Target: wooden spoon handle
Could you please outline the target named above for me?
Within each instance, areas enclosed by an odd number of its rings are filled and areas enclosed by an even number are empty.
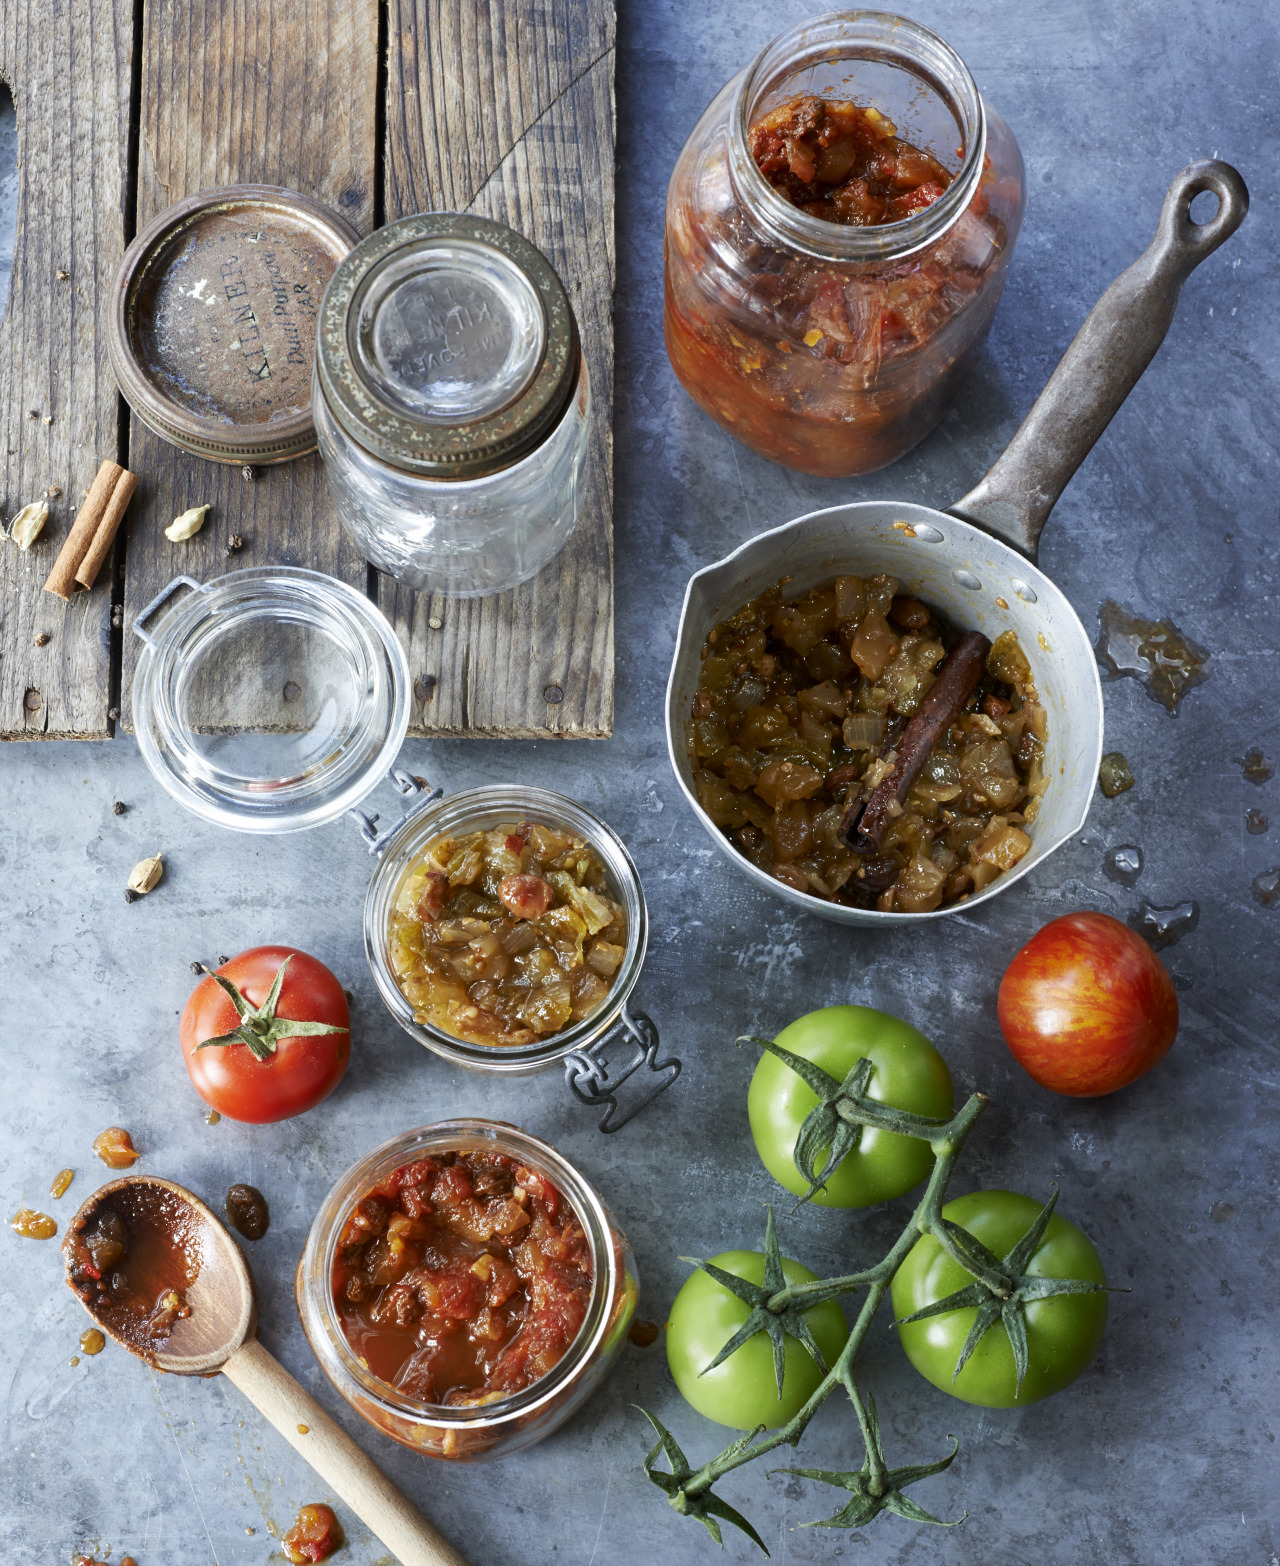
[[[339,1498],[362,1520],[404,1566],[468,1566],[463,1557],[436,1531],[344,1431],[255,1338],[250,1338],[222,1366],[223,1372],[313,1468]]]

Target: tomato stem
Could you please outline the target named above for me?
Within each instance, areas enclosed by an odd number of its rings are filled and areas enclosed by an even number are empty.
[[[349,1028],[312,1021],[302,1021],[276,1016],[286,968],[292,957],[286,955],[275,975],[269,993],[260,1007],[255,1007],[232,981],[222,973],[201,965],[204,973],[216,983],[230,999],[241,1023],[229,1033],[201,1040],[196,1046],[197,1050],[213,1046],[219,1047],[244,1043],[258,1060],[265,1061],[275,1054],[280,1038],[302,1035],[313,1036],[334,1033],[349,1033]]]
[[[835,1278],[781,1287],[760,1303],[776,1319],[797,1319],[804,1311],[827,1300],[865,1288],[866,1293],[843,1350],[806,1403],[789,1422],[772,1432],[751,1431],[696,1469],[692,1469],[672,1437],[643,1409],[663,1438],[646,1459],[645,1473],[668,1494],[669,1503],[680,1513],[697,1516],[709,1529],[708,1512],[724,1517],[727,1511],[711,1489],[722,1476],[786,1444],[796,1446],[809,1422],[837,1388],[843,1387],[852,1402],[864,1443],[864,1465],[856,1475],[796,1469],[786,1471],[840,1485],[853,1493],[853,1499],[829,1523],[860,1527],[884,1509],[918,1521],[939,1522],[902,1493],[902,1487],[948,1466],[956,1452],[933,1464],[890,1470],[884,1458],[873,1401],[864,1401],[854,1377],[855,1361],[894,1277],[921,1234],[930,1233],[968,1271],[995,1294],[1010,1295],[1013,1283],[998,1265],[993,1267],[957,1237],[942,1215],[947,1188],[962,1148],[989,1100],[975,1093],[948,1122],[928,1122],[919,1117],[903,1117],[920,1123],[905,1132],[929,1141],[936,1156],[925,1190],[910,1220],[886,1255],[873,1266]],[[665,1452],[672,1471],[664,1474],[654,1466],[659,1452]],[[827,1093],[827,1107],[847,1086],[828,1079],[835,1091]],[[885,1111],[882,1105],[869,1106],[868,1123]],[[763,1543],[748,1523],[743,1529],[764,1549]],[[736,1514],[730,1520],[741,1528],[747,1521]]]

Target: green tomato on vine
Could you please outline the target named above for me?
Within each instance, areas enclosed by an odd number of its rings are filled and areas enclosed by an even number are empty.
[[[769,1332],[758,1331],[717,1364],[717,1359],[751,1317],[750,1288],[741,1291],[700,1268],[685,1281],[672,1307],[667,1332],[667,1360],[677,1387],[687,1402],[707,1418],[735,1429],[775,1428],[791,1420],[820,1386],[824,1373],[808,1348],[791,1332],[782,1333],[784,1373],[779,1389]],[[839,1305],[832,1299],[803,1312],[803,1321],[827,1368],[834,1364],[848,1337],[848,1328]],[[765,1293],[767,1254],[759,1251],[737,1250],[720,1254],[704,1264]],[[782,1281],[791,1285],[817,1282],[814,1272],[789,1258],[780,1258]]]
[[[772,1046],[813,1065],[841,1085],[862,1059],[871,1063],[861,1095],[888,1107],[943,1124],[954,1112],[953,1084],[947,1065],[929,1039],[908,1023],[879,1010],[859,1005],[836,1005],[809,1012],[780,1031]],[[810,1198],[816,1205],[845,1209],[860,1208],[899,1197],[919,1185],[931,1171],[935,1156],[926,1140],[873,1126],[847,1127],[846,1136],[856,1136],[856,1145],[828,1169],[829,1140],[814,1164],[822,1183]],[[816,1091],[783,1059],[766,1049],[754,1072],[748,1094],[748,1113],[756,1149],[769,1172],[791,1193],[804,1198],[811,1188],[796,1164],[797,1144],[806,1120],[822,1101]]]
[[[967,1403],[994,1408],[1021,1407],[1054,1394],[1074,1382],[1097,1356],[1108,1313],[1107,1277],[1097,1250],[1080,1228],[1052,1212],[1040,1235],[1022,1248],[1029,1254],[1015,1255],[1016,1248],[1040,1225],[1043,1205],[1019,1193],[989,1189],[959,1197],[942,1208],[941,1219],[962,1229],[987,1252],[986,1260],[999,1262],[1015,1286],[1012,1321],[1009,1306],[983,1292],[983,1286],[928,1233],[917,1241],[892,1280],[891,1299],[903,1348],[914,1367],[937,1388]],[[1021,1376],[1010,1329],[1023,1339]],[[991,1318],[979,1337],[980,1311]]]

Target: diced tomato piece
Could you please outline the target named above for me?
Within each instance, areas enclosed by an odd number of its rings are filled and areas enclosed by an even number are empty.
[[[555,896],[554,888],[542,877],[530,874],[513,874],[504,877],[499,884],[498,895],[500,902],[517,918],[531,920],[539,919],[551,906]]]
[[[458,1163],[444,1168],[433,1184],[431,1192],[431,1200],[437,1208],[450,1208],[471,1197],[473,1193],[472,1181],[466,1171]]]
[[[559,1192],[551,1181],[539,1173],[524,1166],[517,1166],[515,1173],[516,1183],[545,1204],[549,1217],[555,1218],[559,1207]]]
[[[332,1509],[323,1503],[312,1503],[301,1507],[294,1525],[282,1539],[281,1544],[289,1561],[299,1566],[324,1561],[345,1542],[342,1530]]]

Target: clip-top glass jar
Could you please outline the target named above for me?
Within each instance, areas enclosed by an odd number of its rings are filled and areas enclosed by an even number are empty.
[[[564,1062],[567,1085],[583,1105],[604,1109],[599,1129],[609,1133],[620,1129],[675,1081],[682,1067],[678,1057],[659,1058],[659,1030],[645,1013],[631,1010],[630,1000],[644,963],[648,933],[647,907],[637,868],[621,839],[605,823],[577,802],[545,789],[523,785],[493,785],[438,799],[434,793],[385,834],[377,834],[375,819],[366,817],[364,835],[380,862],[371,879],[363,911],[366,955],[378,992],[399,1026],[430,1050],[462,1068],[503,1075],[527,1075]],[[469,1042],[444,1031],[410,1000],[393,951],[392,917],[403,886],[432,843],[511,826],[515,822],[540,825],[582,842],[599,861],[610,896],[623,911],[626,927],[625,946],[605,994],[582,1016],[531,1040],[514,1044]],[[637,1078],[620,1105],[617,1093],[633,1075]]]
[[[305,1334],[326,1376],[357,1413],[398,1442],[431,1456],[465,1461],[510,1454],[540,1441],[576,1412],[603,1382],[626,1338],[638,1299],[638,1275],[629,1245],[599,1194],[579,1172],[550,1145],[511,1125],[474,1119],[458,1119],[409,1131],[383,1144],[351,1168],[332,1188],[315,1218],[295,1278],[296,1300]],[[346,1219],[368,1191],[399,1169],[434,1153],[480,1151],[505,1155],[549,1179],[576,1213],[592,1258],[592,1282],[584,1322],[563,1357],[542,1378],[512,1395],[462,1407],[427,1403],[374,1376],[344,1335],[333,1295],[334,1264]]]
[[[315,827],[345,814],[354,818],[378,866],[371,879],[364,912],[366,950],[377,986],[397,1022],[439,1056],[472,1069],[500,1074],[534,1072],[562,1063],[568,1087],[581,1104],[601,1110],[600,1131],[618,1131],[677,1078],[679,1058],[661,1058],[654,1021],[628,1004],[643,964],[649,926],[636,864],[615,832],[577,802],[537,787],[501,784],[442,799],[443,792],[394,764],[407,729],[409,677],[405,656],[391,624],[370,600],[345,583],[301,568],[278,566],[233,571],[208,583],[178,576],[134,619],[141,642],[132,692],[136,734],[147,767],[169,794],[197,816],[235,830],[274,834]],[[377,815],[359,808],[386,776],[409,807],[400,822],[379,832]],[[445,838],[492,837],[487,849],[471,846],[446,877],[424,862]],[[450,883],[438,907],[418,902],[427,880]],[[401,891],[417,869],[422,883],[407,908],[397,908]],[[463,1021],[461,1038],[435,1025],[456,1016]],[[393,909],[404,927],[393,939]],[[503,880],[515,883],[503,903]]]
[[[698,405],[752,449],[782,464],[823,477],[867,473],[896,460],[934,428],[956,390],[960,374],[989,329],[1020,225],[1024,201],[1023,164],[1013,133],[984,103],[960,56],[928,29],[890,14],[861,11],[823,15],[782,34],[720,92],[691,134],[671,175],[666,208],[664,330],[675,374]],[[893,190],[895,173],[887,158],[918,148],[945,171],[928,193],[935,198],[897,221],[847,226],[794,204],[767,179],[752,153],[752,132],[769,112],[800,98],[826,100],[851,117],[869,108],[882,136],[900,136],[878,160],[879,177]],[[902,172],[897,189],[913,183]]]
[[[327,287],[320,314],[312,400],[318,445],[343,525],[372,564],[414,587],[461,598],[498,593],[532,576],[561,550],[576,522],[579,480],[588,449],[589,389],[575,318],[566,291],[548,259],[526,239],[495,221],[464,214],[413,215],[386,226],[359,243],[339,265]]]

